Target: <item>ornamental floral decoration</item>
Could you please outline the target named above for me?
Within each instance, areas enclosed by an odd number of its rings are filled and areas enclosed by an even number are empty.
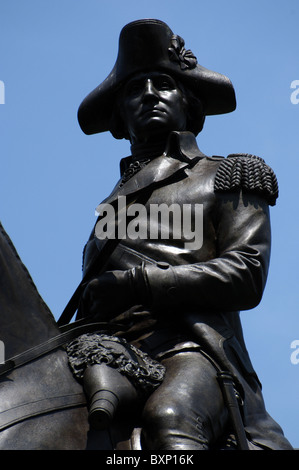
[[[171,40],[171,45],[168,50],[169,54],[170,60],[178,62],[182,70],[187,69],[192,69],[196,67],[197,63],[197,59],[194,55],[190,49],[186,50],[184,46],[185,46],[185,42],[183,38],[177,35],[174,35]]]

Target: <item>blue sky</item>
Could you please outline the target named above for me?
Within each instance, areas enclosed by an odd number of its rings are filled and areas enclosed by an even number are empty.
[[[166,0],[137,1],[75,0],[9,0],[0,4],[0,79],[4,87],[4,94],[0,98],[0,130],[1,169],[0,178],[0,219],[54,316],[58,318],[81,278],[82,250],[95,221],[94,209],[110,192],[118,177],[119,159],[130,153],[128,141],[116,141],[109,133],[85,137],[77,123],[77,109],[83,98],[108,75],[116,60],[119,32],[124,25],[133,20],[149,17],[165,20],[175,33],[181,35],[203,66],[229,76],[235,87],[238,105],[235,113],[207,118],[204,129],[197,139],[200,150],[209,155],[225,155],[242,152],[261,156],[276,172],[280,187],[280,196],[276,206],[271,209],[273,239],[270,272],[263,300],[257,308],[241,313],[246,341],[253,362],[262,382],[267,409],[280,424],[293,446],[299,447],[298,422],[298,385],[299,365],[291,362],[291,343],[299,338],[298,299],[298,156],[299,104],[291,103],[291,82],[299,79],[298,0],[252,0],[248,2],[237,0],[186,0],[182,2]]]

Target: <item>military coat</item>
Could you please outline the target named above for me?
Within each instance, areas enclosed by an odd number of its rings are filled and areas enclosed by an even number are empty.
[[[218,156],[207,157],[198,148],[194,135],[188,132],[172,132],[165,153],[139,166],[139,171],[135,172],[136,164],[132,165],[132,156],[121,161],[122,176],[109,197],[103,203],[116,207],[120,197],[130,203],[141,203],[146,209],[146,215],[135,220],[136,232],[145,236],[139,238],[126,235],[119,241],[110,258],[106,270],[129,270],[139,267],[142,272],[142,282],[137,286],[139,305],[117,317],[117,322],[123,321],[127,328],[124,337],[141,347],[148,344],[155,357],[160,357],[178,348],[199,347],[211,356],[222,370],[229,370],[233,375],[243,401],[242,407],[245,427],[249,441],[263,447],[274,449],[287,449],[291,447],[284,437],[281,429],[265,410],[260,383],[247,352],[240,320],[240,312],[254,308],[261,301],[268,273],[271,245],[269,206],[274,205],[278,194],[277,180],[272,170],[261,158],[244,154],[231,155],[225,158]],[[181,221],[184,213],[186,223],[190,223],[189,230],[184,233],[174,216],[167,221],[168,236],[150,237],[150,230],[156,222],[160,230],[165,220],[150,219],[150,210],[163,203],[168,208],[181,209]],[[97,239],[95,227],[84,251],[83,271],[87,272],[95,253],[102,249],[107,241]],[[190,233],[194,234],[194,240],[190,240]]]

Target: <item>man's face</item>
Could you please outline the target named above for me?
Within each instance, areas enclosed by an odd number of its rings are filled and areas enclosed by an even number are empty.
[[[167,137],[170,131],[181,131],[186,129],[186,108],[183,94],[172,77],[166,74],[158,72],[150,72],[136,75],[127,82],[124,88],[122,103],[122,116],[126,125],[131,138],[131,143],[142,142],[149,142]]]

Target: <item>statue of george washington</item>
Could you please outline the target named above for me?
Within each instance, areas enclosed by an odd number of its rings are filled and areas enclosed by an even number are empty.
[[[89,419],[92,427],[105,428],[121,413],[138,412],[141,418],[143,448],[151,450],[188,450],[238,447],[244,449],[291,449],[281,429],[266,411],[261,391],[261,385],[250,360],[243,337],[239,311],[255,308],[261,300],[267,277],[270,253],[270,233],[269,206],[274,206],[278,195],[278,186],[274,172],[260,157],[246,154],[232,154],[225,157],[204,155],[197,147],[196,137],[202,130],[206,116],[232,112],[236,106],[234,89],[229,79],[200,65],[193,53],[185,48],[184,40],[173,32],[164,22],[153,19],[133,21],[123,28],[120,35],[118,56],[114,68],[105,80],[83,100],[78,112],[79,123],[85,134],[93,134],[108,131],[117,139],[129,139],[132,154],[120,161],[121,176],[112,192],[99,207],[99,218],[84,249],[82,294],[76,318],[107,323],[107,329],[94,334],[85,334],[68,344],[69,363],[74,373],[83,384],[90,401]],[[107,230],[107,224],[100,224],[111,209],[119,222],[125,217],[132,230],[121,233]],[[202,244],[191,244],[189,235],[196,230],[202,230]],[[201,226],[196,228],[195,218],[199,207],[202,212]],[[147,220],[154,207],[161,216]],[[125,203],[118,211],[120,199]],[[183,217],[186,210],[191,217]]]

